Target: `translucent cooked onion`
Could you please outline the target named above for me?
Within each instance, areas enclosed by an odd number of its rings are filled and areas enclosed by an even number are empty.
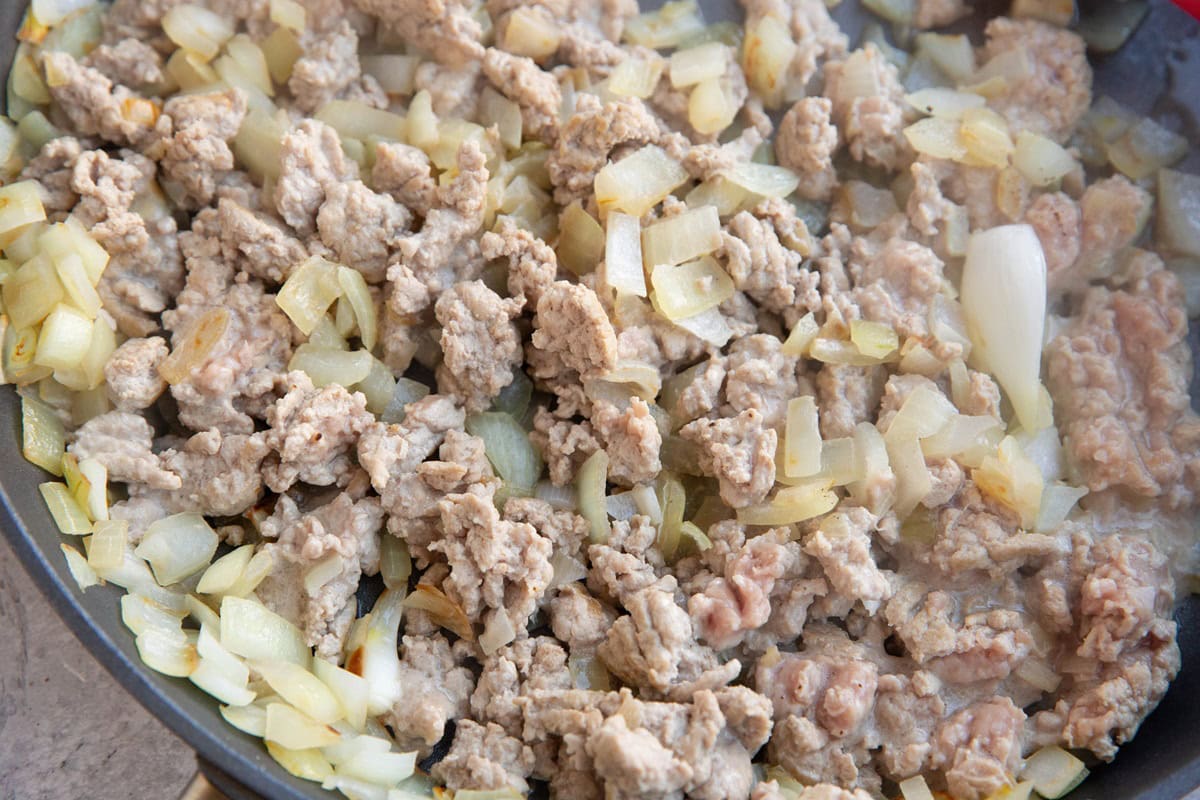
[[[227,595],[223,598],[220,607],[220,641],[230,652],[248,659],[265,660],[286,660],[303,666],[309,664],[311,653],[304,636],[295,625],[271,611],[256,600]]]
[[[374,78],[387,93],[407,96],[413,94],[416,70],[420,63],[420,58],[414,55],[383,54],[371,55],[363,54],[360,58],[363,73]]]
[[[681,42],[704,31],[704,22],[699,8],[695,0],[676,0],[664,4],[656,11],[642,13],[628,21],[625,26],[623,38],[629,43],[653,49],[659,49],[677,46]]]
[[[274,89],[267,61],[263,51],[255,41],[245,34],[237,34],[228,41],[225,46],[227,57],[236,66],[239,77],[248,82],[257,90],[268,97],[274,97]],[[217,71],[232,85],[239,85],[229,80],[218,67]]]
[[[930,790],[923,776],[918,775],[900,782],[898,785],[904,800],[934,800],[934,796]]]
[[[1040,749],[1027,759],[1020,777],[1030,782],[1037,793],[1048,800],[1057,800],[1065,795],[1081,783],[1088,773],[1084,763],[1066,751],[1056,746],[1048,746]]]
[[[136,637],[135,642],[141,660],[153,670],[172,677],[187,677],[195,670],[199,662],[194,645],[187,632],[181,630],[169,632],[158,629],[150,629]]]
[[[1035,186],[1044,187],[1052,184],[1074,170],[1077,165],[1075,159],[1060,145],[1045,137],[1026,131],[1022,131],[1018,134],[1012,158],[1013,164],[1025,179]]]
[[[298,710],[282,702],[272,702],[267,705],[264,739],[291,750],[299,750],[326,747],[337,743],[341,737],[337,730],[328,725],[312,719]]]
[[[605,277],[608,283],[616,292],[641,297],[648,296],[645,280],[641,227],[637,216],[612,211],[606,219],[604,258],[605,262]]]
[[[955,120],[961,119],[965,111],[985,106],[985,98],[974,93],[939,87],[929,87],[906,95],[905,100],[913,108],[929,116]]]
[[[941,117],[926,117],[905,128],[903,132],[910,145],[919,153],[935,158],[959,161],[966,155],[966,147],[959,137],[960,125],[958,121]]]
[[[663,264],[654,267],[651,275],[655,306],[663,316],[672,321],[688,318],[719,305],[734,294],[735,288],[733,281],[721,268],[713,258],[706,256],[677,267]]]
[[[772,15],[763,15],[752,25],[748,25],[742,51],[742,66],[751,89],[759,95],[767,108],[779,108],[787,85],[788,74],[797,50],[797,46],[787,25]]]
[[[207,568],[194,589],[201,594],[222,595],[228,592],[235,586],[254,554],[255,545],[247,544],[230,551],[214,561]]]
[[[717,347],[723,347],[732,336],[733,332],[724,317],[717,308],[713,307],[692,316],[672,320],[673,324],[691,333],[707,343]]]
[[[953,458],[968,467],[978,467],[986,456],[994,451],[1003,437],[1004,431],[998,420],[990,416],[971,416],[956,414],[947,421],[938,432],[921,440],[922,449],[927,459]]]
[[[211,561],[218,543],[218,536],[199,513],[180,513],[152,522],[148,527],[140,543],[134,552],[149,563],[160,586],[170,586],[204,569]]]
[[[557,51],[562,36],[556,21],[548,15],[538,13],[534,8],[517,6],[508,16],[502,35],[503,49],[508,52],[538,60],[547,58]]]
[[[427,584],[418,584],[414,591],[403,600],[404,607],[419,609],[428,612],[435,623],[453,632],[461,638],[470,641],[475,641],[475,634],[470,621],[462,607],[447,596],[442,590]]]
[[[316,113],[315,118],[327,123],[345,138],[364,140],[373,137],[390,141],[404,141],[407,131],[407,124],[405,118],[397,114],[372,107],[358,101],[346,100],[332,100]]]
[[[1039,512],[1033,529],[1045,533],[1051,533],[1066,520],[1080,499],[1088,494],[1088,489],[1060,483],[1047,483],[1044,487]]]
[[[979,467],[973,470],[972,477],[982,492],[1016,512],[1020,516],[1022,526],[1028,530],[1034,527],[1039,514],[1043,491],[1044,481],[1040,470],[1022,451],[1020,446],[1011,435],[1003,439],[998,447],[995,455],[985,457]]]
[[[578,201],[574,201],[562,211],[559,222],[559,239],[555,249],[559,262],[576,275],[584,275],[594,270],[601,259],[605,259],[607,263],[611,263],[606,247],[606,231],[582,206]],[[614,214],[609,214],[608,225],[611,226]],[[637,261],[640,275],[640,250]]]
[[[643,266],[649,271],[659,266],[681,264],[711,253],[721,247],[721,226],[717,208],[706,205],[666,219],[646,227],[641,233]]]
[[[288,661],[256,660],[251,663],[254,669],[279,696],[304,714],[317,722],[331,724],[342,718],[343,714],[341,706],[332,692],[324,682],[303,667]]]
[[[685,200],[689,208],[708,206],[716,207],[721,217],[729,217],[736,213],[753,197],[744,189],[720,175],[716,175],[697,185],[687,194]]]
[[[21,400],[22,406],[22,454],[26,460],[57,476],[61,476],[66,434],[63,424],[51,408],[37,399],[23,395]]]
[[[0,187],[0,237],[4,237],[2,246],[7,247],[12,235],[27,225],[47,219],[42,202],[38,181],[25,180]]]
[[[280,157],[284,127],[273,116],[257,109],[251,109],[247,114],[233,142],[233,150],[239,164],[260,180],[267,179],[278,179],[280,170]]]
[[[322,755],[320,750],[315,748],[295,749],[286,748],[271,740],[265,740],[265,746],[268,754],[283,768],[290,774],[307,781],[322,782],[333,777],[333,769]],[[263,735],[266,735],[266,717],[264,712],[263,727]]]
[[[513,641],[516,637],[516,632],[507,614],[502,610],[494,610],[489,617],[483,632],[479,637],[479,644],[485,655],[490,655]]]
[[[748,525],[776,526],[793,524],[817,517],[829,512],[837,505],[838,496],[823,479],[808,484],[783,488],[768,502],[743,508],[737,510],[737,518],[740,523]]]
[[[1034,432],[1044,426],[1041,404],[1040,368],[1046,305],[1046,262],[1038,236],[1029,225],[1009,225],[972,234],[963,270],[961,298],[964,315],[973,345],[972,356],[985,370],[994,375],[1009,398],[1023,428]]]
[[[1172,165],[1187,154],[1188,142],[1186,138],[1175,133],[1147,118],[1139,120],[1118,138],[1107,145],[1107,157],[1114,167],[1132,180],[1139,181],[1149,177],[1161,168]]]
[[[93,323],[84,312],[60,303],[46,318],[42,325],[38,340],[37,351],[34,357],[35,364],[53,369],[69,369],[79,366],[91,343]]]
[[[339,702],[343,718],[357,731],[365,728],[368,710],[369,689],[365,679],[334,664],[323,659],[314,659],[312,663],[313,672],[325,685]]]
[[[122,621],[126,628],[136,635],[140,635],[150,630],[158,630],[166,632],[177,632],[181,630],[182,615],[162,606],[139,594],[129,593],[121,597],[120,601]]]
[[[354,386],[366,379],[371,371],[374,360],[370,353],[364,350],[349,352],[337,349],[319,347],[311,344],[304,344],[297,347],[288,366],[289,370],[304,371],[318,388],[334,384],[349,388]]]
[[[465,425],[467,432],[483,440],[487,457],[498,474],[505,482],[530,491],[540,478],[544,466],[541,458],[531,443],[527,432],[513,416],[502,412],[487,412],[468,416]]]
[[[95,570],[115,569],[123,562],[128,543],[128,520],[99,520],[94,523],[92,536],[88,550],[88,562]]]
[[[796,356],[805,356],[812,341],[816,339],[819,331],[819,326],[813,313],[809,312],[798,320],[790,332],[781,349],[785,355]]]
[[[739,109],[730,93],[725,81],[719,78],[711,78],[701,82],[692,88],[688,100],[688,123],[699,133],[708,135],[717,134],[725,130],[733,121]]]
[[[688,179],[688,172],[661,148],[655,145],[648,145],[616,162],[608,164],[598,173],[594,184],[596,200],[604,215],[613,210],[622,211],[639,218]]]
[[[215,57],[223,44],[233,36],[234,30],[230,20],[223,16],[200,6],[184,4],[173,7],[164,14],[162,20],[162,27],[167,36],[179,47],[194,53],[207,61]]]
[[[98,584],[100,580],[94,569],[90,566],[86,558],[75,548],[66,544],[60,544],[60,548],[67,563],[68,571],[81,591]]]
[[[314,256],[305,261],[293,271],[276,296],[276,303],[303,334],[310,334],[329,308],[342,294],[336,265],[318,256]]]
[[[289,29],[298,34],[304,33],[307,26],[307,12],[304,6],[295,0],[270,0],[269,7],[269,18],[275,24]]]
[[[383,535],[380,542],[380,572],[386,587],[404,589],[412,572],[412,560],[405,542],[398,537],[390,535]]]
[[[721,174],[726,180],[755,196],[763,198],[780,198],[788,196],[799,186],[800,178],[795,172],[785,167],[746,161],[738,163]]]
[[[39,490],[56,525],[61,533],[71,535],[84,535],[91,532],[92,523],[77,503],[66,485],[58,482],[39,483]]]
[[[170,385],[178,384],[187,379],[192,370],[204,362],[227,331],[230,321],[229,311],[221,306],[206,310],[182,331],[170,353],[159,366],[159,373]]]
[[[690,48],[677,50],[671,55],[669,63],[669,75],[672,86],[677,89],[687,88],[706,80],[722,77],[726,70],[729,48],[720,42],[708,42]]]
[[[966,149],[965,160],[975,165],[995,167],[1004,167],[1014,150],[1014,146],[1009,134],[1007,122],[996,112],[985,107],[965,109],[962,114],[958,140]]]
[[[1200,260],[1200,176],[1167,169],[1159,170],[1157,178],[1157,244],[1170,252]]]
[[[653,93],[665,68],[665,61],[655,53],[646,55],[626,57],[610,73],[607,83],[608,92],[619,97],[634,97],[645,100]]]
[[[856,426],[853,437],[856,466],[855,473],[861,477],[847,485],[851,498],[879,516],[891,505],[893,497],[883,493],[874,491],[877,487],[886,485],[892,474],[887,447],[883,437],[874,425],[864,422]]]
[[[784,442],[784,473],[791,478],[802,478],[814,475],[821,471],[822,447],[816,401],[811,395],[792,399],[788,402]]]
[[[601,449],[592,454],[580,467],[576,476],[576,486],[579,505],[579,513],[589,522],[591,542],[599,544],[607,543],[610,535],[610,529],[605,501],[608,466],[609,461],[607,453]]]

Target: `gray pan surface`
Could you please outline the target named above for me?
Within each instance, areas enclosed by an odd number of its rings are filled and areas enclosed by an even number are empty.
[[[59,548],[61,538],[35,487],[47,477],[19,455],[20,408],[15,392],[0,389],[0,441],[5,460],[0,467],[0,527],[25,566],[73,630],[115,677],[145,706],[195,749],[207,776],[233,800],[272,800],[327,799],[333,795],[285,773],[266,753],[259,741],[228,726],[217,712],[217,703],[185,680],[168,678],[141,666],[132,637],[121,623],[116,587],[95,587],[83,595],[72,581]],[[1178,612],[1184,668],[1163,701],[1113,763],[1095,768],[1090,778],[1071,796],[1072,800],[1174,800],[1200,788],[1200,600],[1192,598]],[[1193,148],[1182,168],[1200,174],[1200,25],[1166,0],[1152,0],[1150,15],[1120,53],[1094,59],[1096,95],[1106,94],[1138,112],[1156,118],[1188,136]],[[14,38],[25,4],[16,0],[0,0],[0,61],[6,74],[13,55]],[[856,0],[845,0],[833,13],[854,42],[866,17]],[[740,17],[735,2],[700,0],[709,20]],[[978,0],[980,17],[1002,13],[1007,3]],[[1200,343],[1195,325],[1190,335],[1195,350]],[[1193,402],[1196,406],[1200,391],[1193,381]],[[661,0],[648,0],[642,7],[657,7]],[[130,787],[130,797],[140,797],[136,787]]]

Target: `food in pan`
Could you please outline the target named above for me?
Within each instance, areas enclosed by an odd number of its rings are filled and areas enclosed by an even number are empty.
[[[743,22],[708,22],[691,0],[640,13],[635,2],[364,0],[162,2],[37,0],[25,18],[0,131],[3,375],[23,396],[23,455],[58,477],[42,486],[78,583],[122,586],[121,611],[147,666],[211,693],[231,725],[259,738],[286,770],[354,798],[512,798],[547,786],[550,797],[743,799],[1060,797],[1134,735],[1180,667],[1173,604],[1194,582],[1200,422],[1189,404],[1188,300],[1197,308],[1200,178],[1171,169],[1188,149],[1182,136],[1093,93],[1085,46],[1066,3],[1023,3],[988,23],[980,41],[934,31],[969,10],[956,0],[868,4],[895,25],[890,38],[877,24],[853,47],[820,0],[746,1]]]

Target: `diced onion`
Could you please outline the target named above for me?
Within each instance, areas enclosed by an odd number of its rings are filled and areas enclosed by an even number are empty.
[[[726,180],[753,195],[763,198],[781,198],[790,195],[799,186],[800,178],[796,173],[786,167],[750,162],[740,162],[731,168],[720,173]]]
[[[90,279],[82,259],[79,255],[72,253],[56,261],[55,265],[59,280],[65,291],[69,301],[87,317],[95,319],[101,307],[101,300]]]
[[[918,57],[922,56],[930,60],[946,76],[956,82],[966,82],[975,72],[975,62],[974,49],[967,35],[951,35],[926,32],[919,34],[916,39]]]
[[[969,163],[983,166],[1002,167],[1006,165],[1009,157],[1013,152],[1014,146],[1009,134],[1007,122],[996,112],[985,107],[965,109],[962,114],[958,140],[966,149],[966,158]]]
[[[239,164],[260,180],[269,178],[273,180],[279,178],[282,141],[285,130],[278,120],[269,114],[257,109],[251,109],[247,114],[233,142],[233,149]]]
[[[723,316],[718,309],[714,307],[688,317],[672,320],[673,324],[691,333],[707,343],[717,347],[723,347],[732,336],[732,330]]]
[[[781,488],[769,502],[737,509],[737,518],[740,523],[748,525],[777,526],[793,524],[820,516],[834,509],[838,502],[838,497],[825,480],[803,485]]]
[[[820,435],[817,405],[812,395],[792,399],[788,402],[785,433],[783,471],[789,478],[802,478],[811,476],[821,471],[822,451],[822,441]]]
[[[420,62],[419,57],[412,55],[385,54],[373,55],[360,55],[360,61],[363,73],[374,78],[387,93],[399,95],[412,95],[414,88],[416,70]]]
[[[316,596],[321,588],[342,573],[344,566],[344,561],[339,553],[333,552],[307,566],[303,573],[301,585],[308,596]]]
[[[732,216],[753,198],[746,190],[720,175],[715,175],[698,185],[688,193],[685,199],[689,208],[698,208],[704,206],[715,206],[722,217]]]
[[[579,468],[576,478],[576,483],[580,513],[589,524],[591,541],[600,544],[608,542],[610,529],[605,502],[607,476],[609,459],[607,453],[601,449],[592,454]]]
[[[610,495],[605,500],[606,513],[614,520],[627,521],[638,513],[636,502],[631,492],[626,491]]]
[[[418,609],[428,612],[435,623],[453,632],[464,640],[472,641],[476,638],[470,620],[461,606],[446,595],[441,589],[427,584],[418,584],[413,592],[406,597],[403,602],[404,607]]]
[[[709,135],[720,133],[732,123],[739,109],[724,81],[718,78],[711,78],[701,82],[692,88],[688,100],[688,123],[699,133]]]
[[[617,162],[609,164],[599,171],[595,179],[595,192],[596,200],[603,214],[615,210],[625,212],[639,218],[673,191],[688,180],[688,172],[661,148],[655,145],[647,145]]]
[[[128,543],[128,531],[129,525],[127,520],[99,520],[94,523],[93,532],[88,551],[88,562],[96,570],[116,569],[123,562]]]
[[[858,464],[855,453],[853,437],[843,437],[823,441],[821,451],[821,469],[818,475],[829,482],[831,486],[843,486],[863,477],[858,472]]]
[[[91,344],[93,323],[85,313],[61,303],[48,315],[43,324],[38,339],[37,352],[34,357],[34,364],[55,369],[70,369],[79,365]]]
[[[185,595],[162,587],[158,584],[145,561],[135,555],[133,551],[127,550],[120,566],[114,569],[106,569],[98,571],[99,576],[105,580],[153,602],[182,618],[187,612],[187,601]]]
[[[986,100],[981,95],[947,88],[931,87],[908,94],[904,99],[911,107],[927,115],[953,120],[961,119],[964,112],[970,109],[984,107]]]
[[[32,0],[30,10],[40,23],[50,28],[58,25],[77,12],[93,4],[94,0]]]
[[[719,78],[726,72],[729,48],[720,42],[708,42],[691,48],[675,51],[671,56],[669,62],[669,75],[672,86],[677,89],[683,89],[709,79]]]
[[[265,733],[266,710],[264,705],[253,704],[239,707],[223,705],[219,709],[222,716],[231,726],[253,736],[260,737]],[[267,745],[269,750],[271,745]]]
[[[233,36],[234,30],[230,20],[223,16],[200,6],[185,4],[173,7],[164,14],[161,22],[164,32],[176,45],[198,55],[207,61],[216,56],[223,44]]]
[[[1018,135],[1012,158],[1013,164],[1025,179],[1035,186],[1043,187],[1051,185],[1075,169],[1076,161],[1062,146],[1042,136],[1026,131],[1021,131]]]
[[[166,62],[166,73],[182,91],[188,92],[201,90],[218,83],[219,77],[207,60],[196,53],[185,49],[178,49]]]
[[[508,52],[538,60],[547,58],[557,51],[562,36],[555,20],[547,15],[538,13],[533,7],[518,6],[508,15],[502,37],[502,49]]]
[[[694,0],[677,0],[663,4],[658,10],[643,13],[627,21],[624,30],[624,38],[627,42],[653,49],[659,49],[677,46],[681,42],[704,31],[704,22],[697,4]]]
[[[197,623],[203,627],[207,625],[210,629],[220,631],[220,619],[216,612],[194,594],[187,594],[185,598],[187,614]]]
[[[898,786],[900,790],[904,800],[934,800],[934,796],[930,790],[923,776],[918,775],[900,782]]]
[[[965,466],[978,467],[986,456],[994,451],[1003,437],[1003,429],[998,420],[990,416],[977,416],[953,415],[938,432],[921,440],[922,451],[928,459],[954,458]]]
[[[290,749],[268,739],[265,743],[265,747],[273,759],[290,774],[301,779],[314,782],[323,782],[333,777],[333,769],[318,748]],[[264,713],[263,724],[263,735],[266,736],[266,716]]]
[[[480,647],[485,655],[490,655],[513,641],[516,637],[516,632],[507,614],[501,609],[492,612],[478,640]]]
[[[935,158],[959,161],[966,155],[967,150],[960,137],[960,125],[956,120],[940,117],[926,117],[903,129],[903,134],[916,152]]]
[[[781,348],[781,352],[790,356],[805,356],[811,343],[817,336],[820,329],[813,313],[809,312],[798,320],[789,333]]]
[[[1127,2],[1107,3],[1088,8],[1086,13],[1079,16],[1078,33],[1087,43],[1089,51],[1100,53],[1111,53],[1117,51],[1139,26],[1149,9],[1149,4],[1143,0],[1132,0]],[[1056,0],[1056,5],[1066,4],[1070,0]]]
[[[513,416],[502,412],[487,412],[469,416],[466,421],[466,432],[483,439],[487,456],[499,476],[505,481],[518,487],[531,490],[540,476],[543,468],[542,458],[532,446],[527,432]]]
[[[1027,759],[1020,777],[1032,783],[1034,790],[1047,800],[1058,800],[1080,784],[1089,773],[1083,762],[1061,748],[1054,746],[1042,747]]]
[[[676,267],[661,263],[653,268],[650,279],[654,289],[654,305],[661,314],[672,321],[687,318],[716,307],[734,295],[735,289],[733,281],[711,256],[705,256],[696,260]]]
[[[204,361],[223,337],[230,323],[230,312],[223,307],[215,307],[204,312],[192,322],[181,332],[171,352],[159,366],[159,373],[169,384],[178,384],[187,379],[193,369]]]
[[[366,725],[368,709],[369,688],[365,679],[326,660],[317,658],[312,661],[313,673],[321,680],[337,700],[341,708],[341,714],[355,730],[362,730]]]
[[[927,466],[918,440],[913,438],[886,440],[889,463],[896,477],[896,488],[893,504],[893,511],[903,521],[932,490],[932,479]]]
[[[892,503],[893,495],[871,492],[874,488],[887,482],[888,478],[894,476],[890,463],[886,444],[883,437],[874,425],[864,422],[856,426],[853,437],[856,466],[855,473],[861,477],[847,485],[852,499],[878,515],[882,515]]]
[[[439,141],[438,119],[432,109],[432,98],[428,90],[422,89],[413,96],[408,107],[408,115],[406,119],[408,143],[419,148],[429,154]]]
[[[559,239],[555,249],[559,262],[568,269],[577,275],[584,275],[594,270],[597,264],[602,258],[606,260],[611,275],[611,257],[606,251],[606,234],[604,229],[582,206],[578,201],[574,201],[561,214],[559,224]],[[615,213],[608,216],[608,224],[610,230]],[[640,249],[637,261],[640,275]],[[640,248],[640,240],[636,240],[638,244]]]
[[[670,561],[674,559],[680,543],[681,531],[687,500],[686,493],[681,483],[675,478],[668,475],[661,480],[659,501],[662,509],[662,522],[659,526],[657,545],[664,559]]]
[[[199,662],[192,640],[183,630],[168,632],[159,629],[151,628],[136,637],[135,643],[142,661],[153,670],[172,677],[187,677],[195,670]]]
[[[879,364],[889,360],[896,360],[891,356],[881,357],[863,354],[853,342],[820,337],[816,337],[809,344],[809,357],[824,363],[832,363],[856,366],[869,366]]]
[[[608,92],[619,97],[634,97],[645,100],[653,93],[662,75],[665,65],[664,60],[656,54],[643,56],[637,55],[626,57],[610,73],[607,83]]]
[[[276,302],[303,334],[309,335],[329,308],[342,294],[336,265],[318,256],[313,256],[296,268],[281,288],[276,297]]]
[[[1009,225],[974,233],[970,240],[961,283],[961,297],[964,315],[973,345],[972,356],[989,372],[994,375],[1008,396],[1024,430],[1036,431],[1045,426],[1041,406],[1041,384],[1039,379],[1046,306],[1046,260],[1036,233],[1029,225]]]
[[[22,396],[22,455],[29,461],[39,467],[57,476],[62,476],[62,461],[65,448],[65,430],[61,421],[50,407],[38,400],[27,396]]]
[[[323,681],[303,667],[288,661],[256,660],[252,662],[253,668],[280,697],[306,716],[319,723],[331,724],[342,718],[343,714],[341,706],[336,697]]]
[[[284,660],[301,665],[307,665],[311,658],[311,652],[301,631],[289,621],[271,611],[256,600],[248,599],[227,595],[222,600],[220,610],[220,641],[230,652],[248,659],[263,660]]]
[[[403,421],[407,405],[423,398],[430,393],[429,386],[409,378],[402,377],[397,379],[391,402],[381,415],[381,420],[386,423],[397,424]]]
[[[189,680],[199,688],[228,707],[248,706],[256,697],[256,693],[243,685],[240,686],[218,668],[213,661],[201,657],[196,667],[188,676]]]
[[[644,270],[644,263],[640,225],[636,216],[613,211],[606,217],[605,250],[605,277],[610,286],[619,293],[642,297],[647,295]]]
[[[267,705],[264,739],[291,750],[299,750],[324,747],[337,743],[342,737],[334,728],[311,718],[300,711],[284,703],[274,702]]]
[[[1188,140],[1145,117],[1140,120],[1107,147],[1107,153],[1109,160],[1115,168],[1134,181],[1139,181],[1152,175],[1161,168],[1169,166],[1185,156],[1188,150]]]
[[[889,326],[879,323],[862,320],[852,320],[850,324],[850,335],[851,341],[863,356],[880,359],[885,359],[897,350],[899,346],[899,340],[895,331]]]
[[[1061,676],[1051,667],[1044,662],[1034,658],[1026,658],[1014,672],[1015,675],[1031,685],[1045,692],[1052,692],[1056,691],[1061,682]]]
[[[344,137],[351,139],[365,140],[374,137],[390,141],[404,141],[408,131],[408,125],[405,118],[395,113],[371,107],[359,101],[347,100],[332,100],[317,112],[315,118],[326,123]]]
[[[341,781],[347,778],[361,780],[372,786],[388,788],[393,787],[414,773],[416,764],[416,752],[375,752],[363,751],[360,746],[350,757],[336,764],[336,774]]]
[[[29,328],[40,322],[58,306],[65,294],[51,261],[40,255],[26,262],[13,274],[5,280],[2,293],[4,308],[12,325],[19,329]]]
[[[334,384],[338,384],[348,388],[354,386],[368,377],[373,364],[373,358],[369,352],[362,350],[350,352],[334,349],[323,348],[310,344],[304,344],[297,347],[288,366],[289,370],[304,371],[318,388]]]
[[[973,470],[972,477],[981,491],[1018,513],[1023,527],[1030,529],[1034,527],[1039,514],[1043,491],[1044,481],[1040,470],[1022,451],[1020,446],[1011,435],[1002,440],[994,456],[985,457],[979,467]]]
[[[412,560],[404,540],[395,536],[383,535],[380,542],[380,572],[385,584],[389,588],[405,588],[412,571]]]
[[[1059,483],[1047,483],[1043,489],[1040,507],[1034,529],[1043,533],[1052,533],[1061,523],[1065,521],[1079,500],[1089,493],[1086,488],[1075,487]]]
[[[75,548],[66,544],[59,544],[66,560],[68,569],[72,577],[81,591],[98,584],[99,579],[95,571],[88,563],[87,559]]]
[[[295,0],[270,0],[269,9],[270,20],[277,25],[288,28],[298,34],[304,33],[307,25],[307,12],[304,6]]]
[[[92,523],[77,503],[65,484],[54,482],[39,483],[39,490],[60,532],[69,535],[84,535],[90,533],[92,528]]]
[[[752,25],[748,25],[742,52],[742,65],[751,89],[761,97],[768,108],[777,108],[781,104],[788,81],[787,77],[797,50],[797,46],[786,24],[772,15],[765,15]]]
[[[226,591],[226,595],[242,598],[249,596],[257,587],[274,569],[275,557],[270,549],[260,549],[249,561],[232,587]]]
[[[1172,253],[1200,259],[1200,176],[1167,169],[1159,170],[1157,181],[1157,227],[1156,234],[1158,246]]]
[[[523,121],[519,105],[487,86],[480,95],[478,107],[478,120],[486,127],[496,126],[502,144],[510,151],[520,149],[522,139]]]
[[[148,527],[140,543],[134,552],[149,563],[160,586],[170,586],[198,572],[209,564],[217,548],[218,537],[200,514],[188,512],[174,515],[152,522]]]

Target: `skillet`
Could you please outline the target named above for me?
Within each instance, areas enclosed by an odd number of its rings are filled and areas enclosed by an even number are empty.
[[[71,579],[58,545],[62,541],[36,487],[46,474],[19,457],[20,406],[15,391],[0,391],[0,443],[9,458],[0,468],[0,530],[48,599],[79,638],[129,692],[195,750],[201,772],[231,800],[325,800],[337,796],[287,774],[267,754],[260,741],[231,728],[218,713],[216,702],[189,682],[160,675],[141,665],[132,637],[121,623],[117,587],[95,587],[83,595]],[[1163,701],[1113,763],[1096,767],[1087,781],[1068,797],[1072,800],[1170,800],[1200,793],[1200,726],[1195,715],[1200,706],[1200,596],[1186,600],[1177,613],[1184,667]],[[1124,47],[1113,55],[1093,57],[1095,95],[1106,94],[1141,115],[1154,116],[1186,134],[1194,147],[1179,169],[1200,174],[1200,25],[1166,0],[1150,0],[1150,13]],[[0,64],[7,75],[25,2],[0,2]],[[856,0],[844,0],[832,13],[855,43],[867,18]],[[699,0],[708,20],[741,19],[735,0]],[[977,0],[974,30],[979,30],[979,20],[1005,12],[1008,2]],[[1190,337],[1194,355],[1200,355],[1200,326],[1193,324]],[[1192,380],[1193,405],[1200,406],[1200,381]],[[643,8],[659,7],[661,0],[643,0]],[[360,596],[360,605],[369,608],[372,597]],[[1097,4],[1080,2],[1084,15]],[[958,27],[972,30],[971,20]],[[129,787],[131,796],[138,796],[137,787]]]

